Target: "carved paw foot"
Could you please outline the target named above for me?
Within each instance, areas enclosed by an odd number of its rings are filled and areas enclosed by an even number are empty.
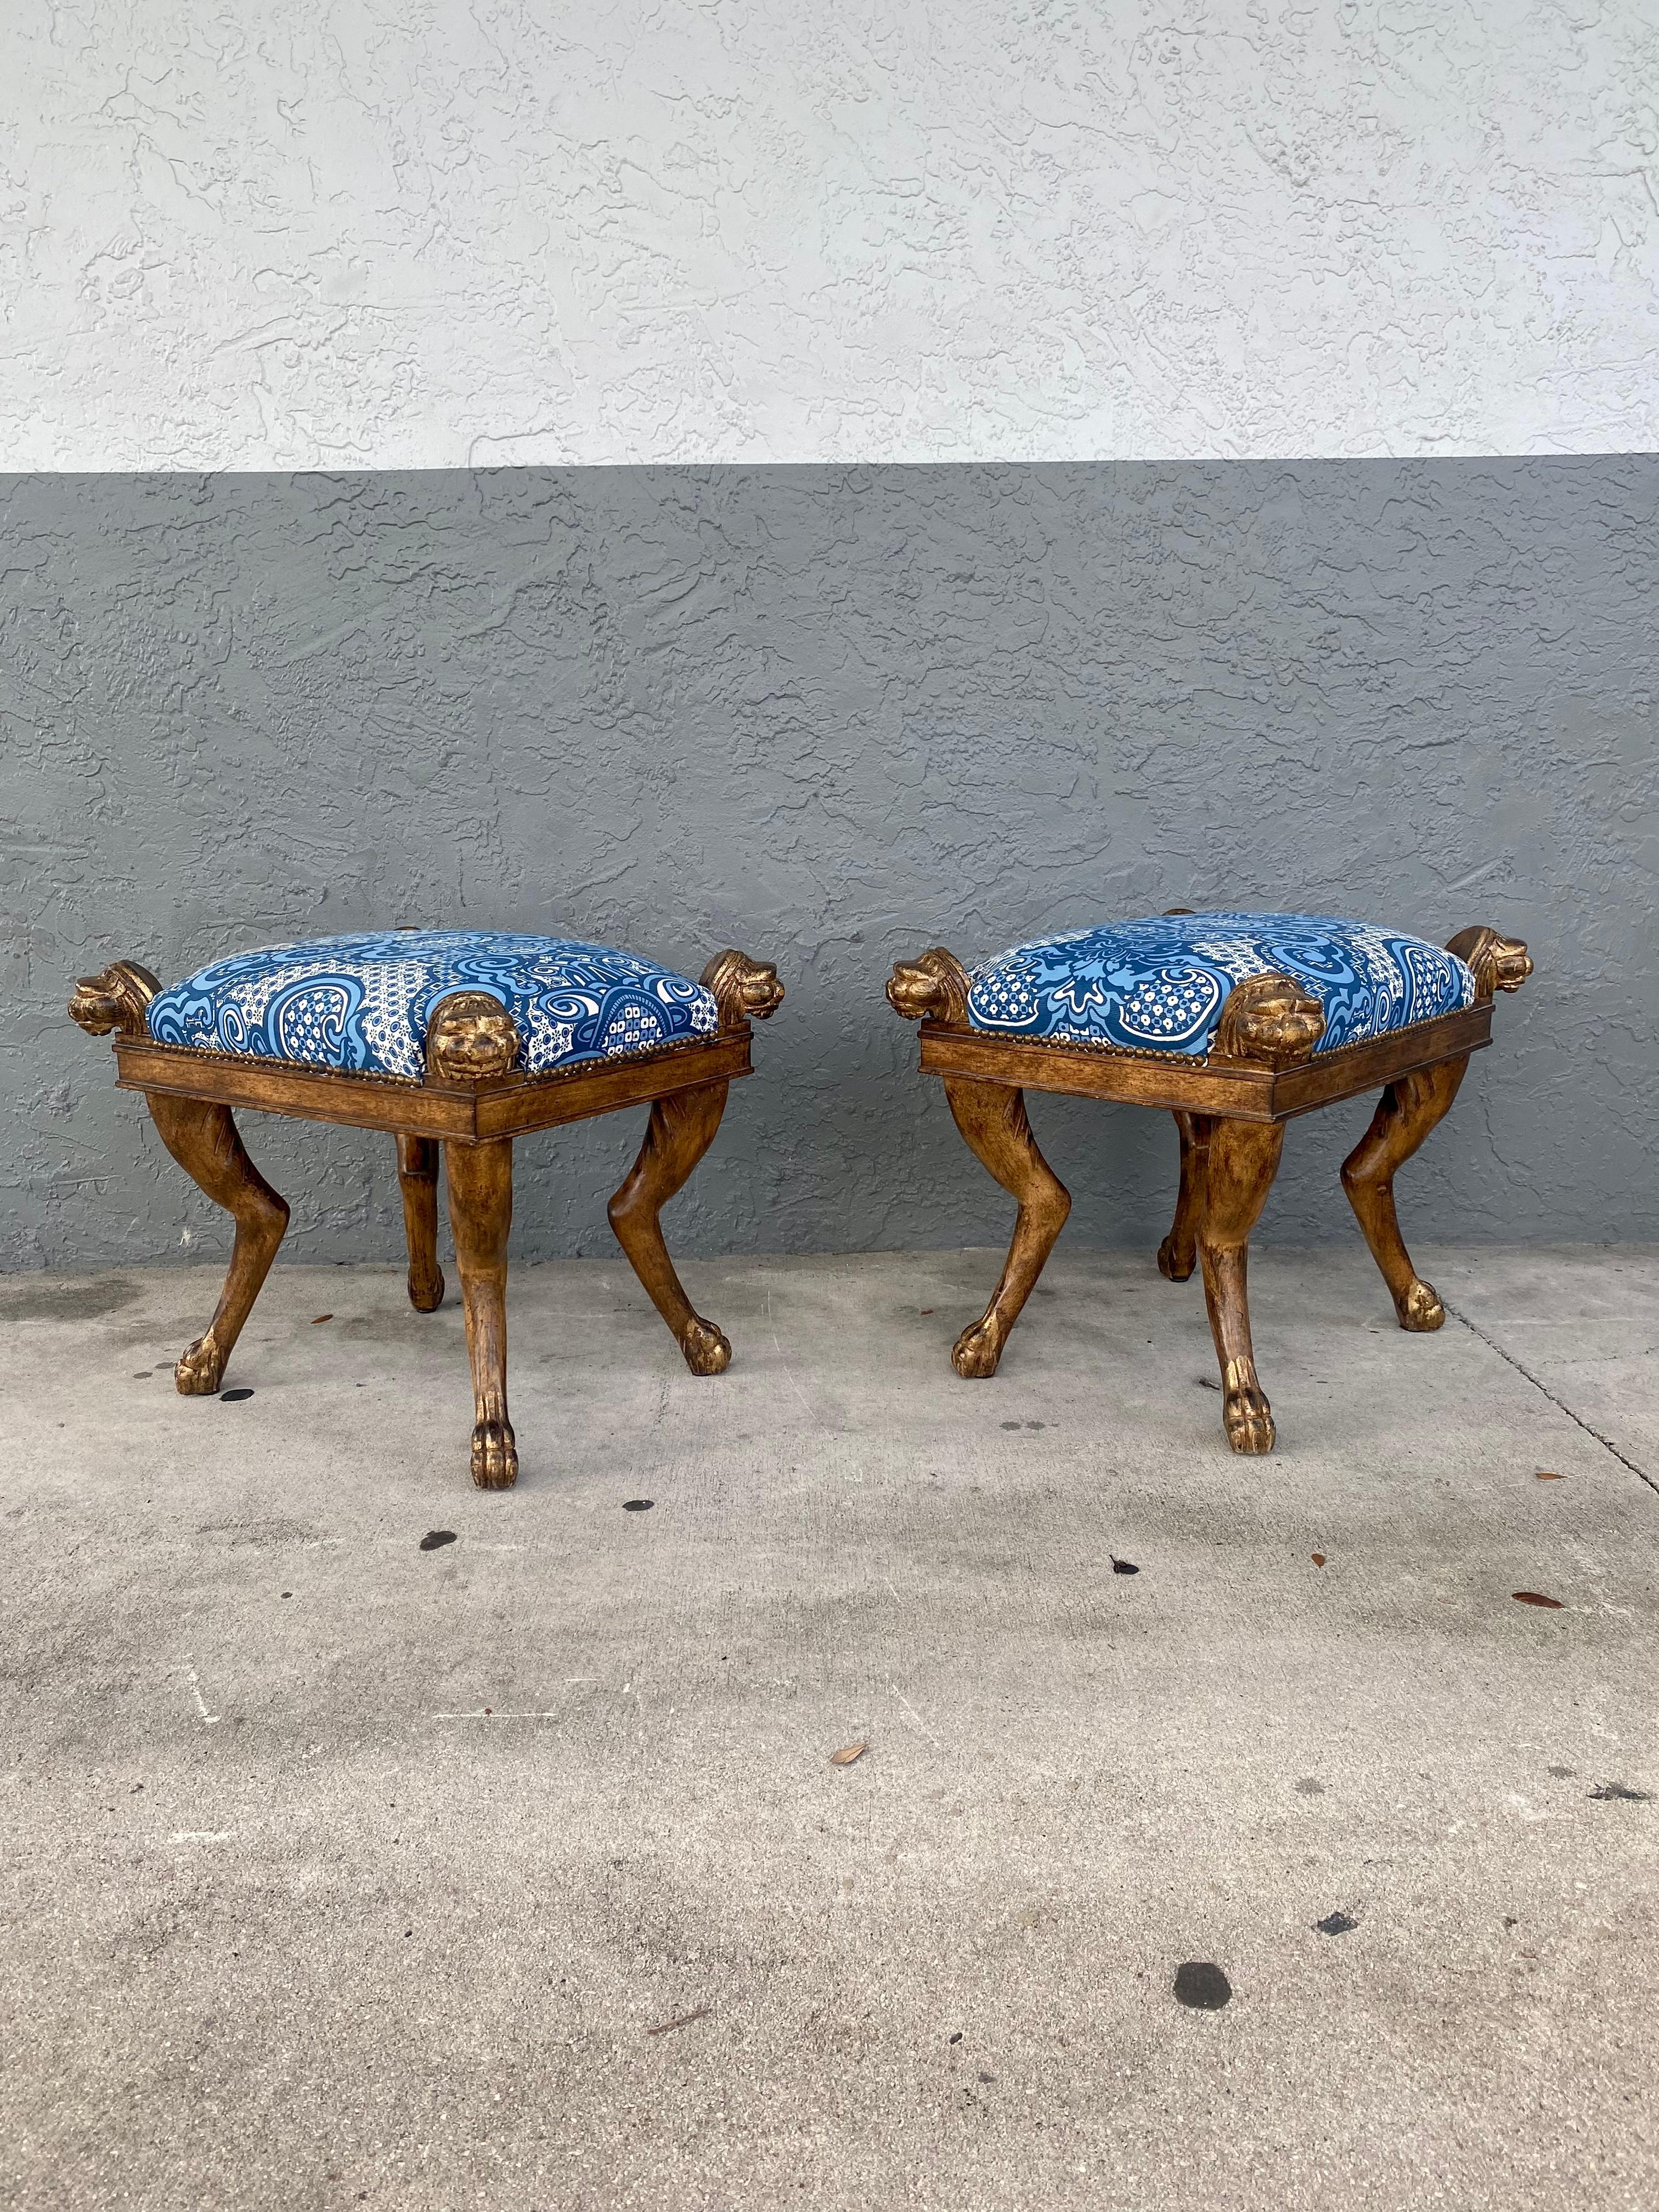
[[[1159,1247],[1157,1257],[1159,1271],[1165,1279],[1173,1282],[1182,1282],[1189,1279],[1194,1273],[1196,1262],[1196,1246],[1186,1250],[1178,1250],[1171,1238],[1167,1236]]]
[[[210,1334],[189,1346],[175,1364],[175,1386],[180,1395],[197,1395],[215,1394],[220,1389],[227,1361]]]
[[[1251,1368],[1242,1361],[1230,1366],[1224,1379],[1223,1422],[1230,1446],[1235,1453],[1249,1455],[1266,1455],[1273,1450],[1277,1433],[1269,1403]]]
[[[1396,1302],[1396,1309],[1401,1328],[1411,1332],[1431,1332],[1442,1328],[1445,1318],[1443,1304],[1433,1286],[1417,1278]]]
[[[424,1313],[434,1311],[442,1304],[447,1284],[441,1270],[434,1266],[430,1275],[418,1274],[411,1268],[408,1279],[408,1291],[412,1307],[417,1311]]]
[[[729,1366],[732,1356],[731,1345],[718,1327],[697,1316],[690,1322],[681,1340],[681,1349],[689,1370],[695,1375],[706,1376],[721,1373]]]
[[[989,1316],[963,1332],[957,1340],[951,1355],[952,1364],[958,1375],[969,1379],[987,1379],[996,1374],[1006,1334]]]
[[[519,1470],[514,1433],[509,1422],[502,1421],[478,1421],[471,1435],[471,1479],[477,1486],[490,1489],[510,1488],[516,1481]]]

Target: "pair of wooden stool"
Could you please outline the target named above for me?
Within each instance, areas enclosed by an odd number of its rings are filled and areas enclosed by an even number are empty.
[[[696,981],[617,948],[538,936],[415,930],[325,939],[236,955],[167,990],[141,965],[124,960],[77,985],[69,1012],[91,1034],[113,1034],[119,1087],[142,1091],[168,1152],[236,1224],[231,1264],[214,1320],[177,1363],[181,1394],[213,1394],[285,1232],[289,1208],[250,1161],[232,1116],[236,1106],[381,1130],[396,1136],[414,1307],[433,1311],[445,1295],[435,1247],[439,1146],[443,1147],[474,1387],[471,1479],[483,1488],[510,1486],[519,1466],[507,1402],[505,1295],[514,1138],[640,1103],[652,1109],[641,1153],[608,1208],[620,1244],[695,1374],[718,1374],[730,1364],[728,1340],[691,1307],[665,1249],[658,1217],[714,1141],[732,1079],[750,1072],[751,1021],[772,1014],[785,995],[775,967],[727,950]],[[1125,1101],[1171,1110],[1181,1132],[1181,1194],[1158,1264],[1175,1281],[1201,1267],[1232,1449],[1270,1451],[1275,1427],[1254,1367],[1246,1289],[1248,1242],[1276,1171],[1289,1117],[1382,1086],[1372,1126],[1343,1166],[1344,1184],[1406,1329],[1438,1328],[1444,1310],[1411,1266],[1395,1214],[1392,1179],[1449,1108],[1472,1053],[1488,1043],[1494,991],[1516,989],[1532,969],[1524,945],[1489,928],[1467,930],[1447,946],[1324,916],[1178,911],[1024,945],[969,972],[943,947],[895,968],[887,996],[901,1016],[921,1021],[921,1070],[939,1075],[961,1134],[1019,1207],[1008,1257],[987,1312],[956,1341],[957,1373],[988,1378],[1066,1220],[1071,1200],[1035,1145],[1024,1105],[1027,1088]]]

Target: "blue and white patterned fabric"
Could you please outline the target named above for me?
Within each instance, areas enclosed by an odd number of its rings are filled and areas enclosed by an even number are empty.
[[[1261,974],[1282,972],[1304,985],[1323,1006],[1327,1024],[1316,1051],[1332,1051],[1473,1004],[1474,975],[1463,960],[1423,939],[1371,924],[1330,917],[1259,912],[1210,912],[1139,919],[1070,933],[1013,949],[979,965],[969,976],[969,1022],[981,1030],[1053,1042],[1201,1058],[1211,1048],[1224,1000],[1236,983]]]
[[[423,1077],[426,1026],[434,1003],[456,990],[479,990],[500,1000],[514,1019],[521,1042],[518,1066],[533,1075],[579,1062],[617,1058],[714,1033],[719,1013],[712,994],[699,983],[625,951],[579,941],[503,933],[399,931],[337,937],[249,951],[222,960],[156,995],[148,1009],[150,1036],[167,1044],[416,1079]]]

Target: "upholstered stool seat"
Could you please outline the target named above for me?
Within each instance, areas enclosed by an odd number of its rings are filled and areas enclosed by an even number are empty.
[[[1463,931],[1443,948],[1384,924],[1295,913],[1177,910],[1063,933],[1022,945],[968,969],[942,946],[896,966],[887,996],[902,1017],[921,1020],[921,1068],[939,1075],[962,1136],[1020,1206],[1007,1261],[986,1314],[960,1334],[951,1358],[961,1376],[988,1378],[1069,1211],[1070,1197],[1036,1146],[1023,1103],[1026,1087],[1168,1108],[1180,1133],[1181,1180],[1174,1223],[1157,1256],[1164,1276],[1182,1281],[1200,1264],[1222,1380],[1224,1428],[1234,1450],[1271,1450],[1276,1426],[1255,1370],[1246,1292],[1248,1240],[1276,1173],[1289,1117],[1382,1085],[1370,1129],[1343,1164],[1343,1184],[1407,1330],[1433,1331],[1445,1318],[1442,1300],[1415,1273],[1400,1233],[1392,1179],[1449,1109],[1473,1052],[1488,1043],[1494,991],[1516,989],[1533,969],[1524,945],[1486,927]]]
[[[476,991],[498,1001],[512,1018],[520,1040],[515,1066],[532,1076],[586,1061],[614,1059],[713,1034],[720,1024],[715,1000],[708,988],[628,951],[579,940],[506,933],[411,930],[334,937],[270,947],[223,958],[157,994],[148,1007],[148,1033],[159,1042],[337,1069],[422,1079],[428,1018],[438,1002],[456,991]]]
[[[1477,987],[1469,965],[1455,953],[1416,937],[1352,921],[1304,915],[1210,912],[1156,916],[1077,930],[1014,948],[970,969],[967,1007],[970,1025],[992,1034],[1202,1058],[1212,1047],[1225,1000],[1235,984],[1269,974],[1289,976],[1318,1002],[1324,1023],[1315,1052],[1328,1053],[1474,1004]]]
[[[213,1322],[176,1364],[177,1389],[191,1396],[215,1392],[286,1229],[289,1208],[251,1163],[230,1112],[236,1106],[387,1131],[395,1136],[408,1248],[410,1300],[419,1311],[435,1310],[446,1293],[436,1249],[437,1184],[442,1149],[476,1398],[471,1473],[481,1487],[505,1487],[518,1477],[517,1443],[507,1413],[505,1288],[515,1136],[633,1105],[651,1108],[640,1156],[607,1210],[620,1244],[695,1374],[722,1372],[732,1353],[723,1333],[693,1310],[665,1249],[658,1215],[714,1141],[732,1079],[750,1071],[750,1019],[769,1016],[784,996],[775,969],[732,950],[715,955],[697,982],[647,957],[580,939],[489,932],[396,930],[283,945],[224,957],[166,990],[146,968],[124,960],[78,984],[69,1012],[92,1034],[114,1033],[120,1087],[143,1091],[164,1144],[208,1196],[231,1212],[237,1226],[229,1271]]]

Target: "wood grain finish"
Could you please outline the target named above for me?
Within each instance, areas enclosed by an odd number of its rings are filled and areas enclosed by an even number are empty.
[[[1211,1128],[1210,1117],[1177,1110],[1174,1115],[1180,1139],[1180,1182],[1174,1221],[1158,1253],[1158,1266],[1166,1279],[1175,1282],[1188,1280],[1197,1263],[1197,1237],[1204,1202],[1204,1182]]]
[[[437,1189],[441,1147],[435,1139],[398,1134],[396,1144],[408,1253],[408,1292],[412,1307],[423,1313],[436,1310],[442,1304],[447,1285],[436,1255]]]
[[[263,1062],[119,1036],[115,1041],[120,1088],[216,1099],[232,1106],[402,1133],[471,1140],[524,1134],[625,1109],[716,1080],[732,1080],[750,1073],[750,1032],[746,1026],[696,1042],[544,1077],[509,1076],[496,1083],[453,1085],[328,1071],[288,1062]]]
[[[1006,1342],[1070,1212],[1071,1196],[1043,1158],[1030,1130],[1022,1093],[995,1085],[951,1079],[944,1086],[951,1113],[961,1134],[994,1179],[1018,1201],[1016,1224],[1001,1275],[984,1316],[959,1335],[951,1357],[957,1373],[969,1379],[984,1379],[995,1375]]]
[[[659,1218],[662,1206],[680,1189],[714,1139],[725,1107],[728,1085],[720,1083],[657,1101],[653,1106],[646,1136],[629,1174],[608,1203],[608,1218],[622,1249],[676,1340],[692,1374],[717,1375],[730,1364],[732,1346],[716,1325],[696,1313],[678,1278],[663,1238]]]
[[[1257,1121],[1283,1120],[1379,1086],[1400,1074],[1480,1050],[1490,1042],[1492,1008],[1488,1001],[1285,1068],[1245,1062],[1194,1061],[994,1036],[927,1019],[921,1030],[921,1072],[1165,1109]]]
[[[1468,1057],[1398,1078],[1385,1089],[1368,1131],[1345,1161],[1340,1172],[1343,1187],[1391,1295],[1401,1327],[1413,1333],[1432,1332],[1443,1326],[1445,1309],[1436,1290],[1416,1275],[1399,1227],[1393,1188],[1394,1175],[1418,1150],[1452,1105],[1468,1066]]]
[[[220,1389],[230,1355],[278,1249],[289,1218],[289,1206],[258,1172],[249,1158],[228,1107],[219,1103],[159,1095],[148,1100],[152,1118],[167,1149],[210,1199],[230,1212],[235,1225],[232,1256],[218,1307],[206,1332],[181,1354],[175,1369],[175,1385],[181,1395],[210,1395]]]
[[[460,1278],[475,1400],[475,1422],[471,1442],[471,1479],[481,1489],[511,1487],[519,1475],[516,1439],[507,1413],[506,1294],[508,1237],[512,1216],[513,1140],[504,1139],[477,1143],[452,1140],[445,1148],[452,1231]]]
[[[1257,1376],[1254,1358],[1247,1293],[1248,1243],[1279,1166],[1284,1142],[1284,1124],[1222,1120],[1212,1126],[1205,1161],[1203,1206],[1197,1239],[1209,1320],[1221,1371],[1224,1430],[1234,1452],[1254,1455],[1272,1451],[1276,1434],[1271,1407]]]

